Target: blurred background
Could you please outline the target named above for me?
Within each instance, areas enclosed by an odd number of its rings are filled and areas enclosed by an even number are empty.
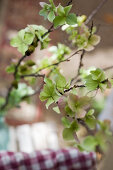
[[[48,110],[45,109],[45,105],[39,101],[38,95],[32,98],[32,104],[21,103],[21,109],[15,108],[9,111],[5,117],[5,124],[4,122],[4,118],[0,118],[0,149],[3,150],[18,151],[31,152],[38,149],[52,148],[55,149],[66,146],[68,144],[63,141],[61,132],[63,128],[62,129],[61,123],[60,116],[54,113],[51,108]],[[38,15],[40,9],[39,0],[0,0],[0,96],[5,96],[8,88],[12,79],[12,76],[7,74],[5,70],[7,66],[14,60],[20,59],[21,55],[16,49],[10,46],[10,39],[21,29],[25,28],[28,24],[32,24],[43,25],[48,29],[51,23],[44,21],[42,17]],[[113,65],[113,0],[108,0],[104,6],[100,10],[93,19],[94,25],[98,26],[97,27],[97,33],[101,36],[101,40],[100,44],[96,47],[94,51],[86,54],[83,61],[84,65],[84,68],[88,68],[90,66],[94,66],[102,68],[108,67]],[[92,11],[99,4],[101,0],[73,0],[73,10],[76,14],[80,15],[84,14],[88,16]],[[61,65],[64,75],[73,77],[76,73],[79,60],[79,54],[76,58],[74,58],[69,62]],[[59,42],[63,43],[71,47],[66,34],[61,32],[60,30],[56,30],[55,32],[51,33],[51,45],[55,45]],[[99,95],[97,96],[93,106],[98,114],[104,109],[106,97],[110,94],[110,89],[109,91],[105,91],[103,95]],[[37,61],[44,56],[50,55],[47,50],[40,51],[39,47],[32,56],[36,62]],[[69,1],[55,0],[55,4],[62,3],[64,6]],[[112,69],[106,72],[109,75],[113,75]],[[84,130],[79,133],[85,134]],[[44,0],[45,3],[49,1]],[[67,71],[67,67],[69,68]],[[88,24],[91,25],[91,23]]]

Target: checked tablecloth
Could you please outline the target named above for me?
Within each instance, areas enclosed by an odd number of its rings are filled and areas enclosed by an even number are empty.
[[[76,149],[70,148],[72,149],[62,149],[54,151],[52,150],[47,150],[37,151],[29,154],[27,153],[22,153],[6,152],[4,151],[0,152],[0,170],[95,170],[96,162],[96,157],[94,153],[80,152]]]

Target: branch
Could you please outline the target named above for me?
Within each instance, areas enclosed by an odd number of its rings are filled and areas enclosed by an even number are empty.
[[[78,78],[80,71],[80,70],[83,65],[82,61],[85,54],[85,50],[83,48],[82,53],[80,57],[80,60],[78,69],[77,74],[73,79],[72,77],[71,84],[72,84],[74,80],[76,80]]]
[[[41,74],[43,75],[39,74],[38,73],[43,70],[53,66],[57,66],[62,63],[65,62],[71,61],[70,60],[73,56],[77,54],[81,51],[83,50],[77,50],[77,51],[72,54],[72,55],[65,59],[60,61],[46,66],[38,70],[39,71],[32,74],[24,75],[21,76],[21,78],[28,77],[45,77],[45,75]]]
[[[100,9],[107,1],[108,0],[102,0],[98,6],[93,10],[87,19],[85,23],[86,24],[88,24],[97,13]]]
[[[16,80],[16,74],[17,76],[18,69],[21,63],[27,56],[28,55],[25,55],[21,57],[18,62],[16,66],[15,67],[14,77]]]
[[[29,95],[26,95],[24,98],[32,97],[37,94],[40,93],[41,89],[43,88],[44,82],[34,91],[35,92]]]
[[[66,6],[69,6],[72,2],[74,0],[70,0],[67,4]]]
[[[105,71],[109,70],[113,68],[113,66],[110,66],[102,69]]]
[[[95,135],[95,131],[90,129],[84,121],[84,120],[78,118],[77,121],[78,119],[78,123],[79,123],[84,127],[85,127],[89,134],[94,136]]]
[[[74,88],[78,88],[87,87],[84,85],[75,85],[70,88],[65,90],[64,89],[64,93],[68,92]]]
[[[22,75],[21,78],[30,77],[36,77],[34,78],[40,77],[44,78],[45,76],[45,74],[37,74],[33,73],[35,74]]]
[[[11,84],[8,90],[8,92],[6,96],[5,102],[1,108],[0,109],[3,110],[8,104],[9,99],[11,92],[13,88],[13,84]]]

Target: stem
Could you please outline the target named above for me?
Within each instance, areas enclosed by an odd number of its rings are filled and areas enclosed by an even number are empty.
[[[109,70],[113,68],[113,66],[110,66],[102,69],[105,71]]]
[[[64,93],[68,92],[74,88],[78,88],[87,87],[84,85],[75,85],[70,88],[65,90],[64,89]]]
[[[0,109],[3,110],[8,104],[9,99],[11,92],[13,88],[13,85],[11,84],[8,90],[8,92],[6,96],[5,102],[1,108]]]
[[[21,63],[27,56],[28,55],[25,55],[21,57],[17,64],[15,68],[14,77],[15,80],[16,78],[16,74],[17,76],[18,69]]]
[[[86,24],[88,24],[97,13],[100,9],[107,1],[108,0],[102,0],[98,6],[93,10],[87,19],[85,23]]]
[[[95,132],[89,128],[85,122],[83,121],[85,120],[80,119],[76,119],[78,120],[78,124],[79,123],[84,127],[85,127],[89,134],[93,136],[94,136]]]
[[[72,84],[74,80],[76,80],[78,77],[80,73],[80,70],[83,65],[82,61],[85,54],[85,50],[83,48],[82,53],[80,57],[80,60],[78,69],[77,74],[73,79],[72,77],[71,84]]]

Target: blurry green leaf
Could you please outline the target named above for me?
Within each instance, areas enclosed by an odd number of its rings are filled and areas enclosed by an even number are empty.
[[[69,25],[73,25],[77,24],[77,18],[75,14],[72,13],[70,14],[66,17],[66,23]]]
[[[70,93],[68,99],[68,105],[73,112],[75,112],[75,113],[78,119],[79,118],[83,118],[85,115],[86,114],[85,107],[89,105],[89,101],[90,101],[89,97],[85,96],[81,97],[76,96],[78,95],[74,95]]]
[[[59,3],[59,6],[57,8],[57,14],[60,16],[64,16],[65,14],[64,7],[62,7]]]
[[[28,86],[24,83],[20,83],[19,82],[18,87],[17,89],[13,89],[11,92],[11,94],[9,98],[9,104],[12,108],[13,105],[13,107],[19,104],[25,96],[30,95],[34,93],[34,90],[29,86]]]
[[[53,11],[51,11],[48,15],[48,19],[50,22],[54,22],[53,21],[55,17],[55,15]]]
[[[94,109],[90,109],[87,114],[87,116],[92,116],[94,113]]]
[[[77,131],[78,131],[79,127],[77,120],[74,120],[71,124],[70,128],[74,131],[72,132]]]
[[[0,108],[5,102],[5,98],[1,97],[0,98]]]
[[[71,125],[70,121],[65,117],[61,117],[63,118],[61,119],[64,126],[64,127],[69,128]]]
[[[60,111],[58,106],[54,107],[53,110],[59,114],[60,114]]]
[[[94,129],[96,125],[96,121],[95,117],[91,116],[86,116],[85,119],[85,121],[89,128]]]
[[[46,21],[48,15],[48,11],[46,9],[42,9],[41,11],[40,9],[39,15],[43,16]]]
[[[65,110],[67,114],[68,115],[72,117],[75,116],[75,113],[70,109],[68,105],[66,105]]]
[[[13,64],[12,64],[6,68],[6,72],[9,73],[14,73],[15,69],[15,65]]]
[[[55,28],[61,25],[65,24],[65,20],[66,20],[64,16],[56,16],[53,22],[54,24],[54,26]]]
[[[56,91],[55,84],[52,82],[53,81],[47,78],[44,79],[44,80],[46,84],[45,84],[43,89],[41,93],[40,94],[40,100],[43,101],[50,99],[47,104],[47,107],[49,102],[49,106],[52,101],[53,98],[54,102],[57,102],[60,96],[60,94]]]
[[[70,128],[65,128],[63,131],[63,138],[66,140],[73,140],[74,138],[73,134],[73,130]]]
[[[98,144],[95,138],[95,137],[92,136],[88,136],[83,140],[82,145],[82,146],[86,151],[90,152],[91,151],[95,151],[95,149]]]
[[[85,84],[88,89],[88,90],[93,91],[91,90],[96,90],[98,86],[98,82],[95,80],[93,80],[91,75],[90,75],[86,77],[85,78],[85,82],[86,80]]]
[[[29,60],[26,62],[26,66],[27,64],[30,68],[31,67],[35,65],[35,62],[31,60]]]
[[[72,7],[72,5],[70,5],[64,8],[65,13],[66,17],[70,11]]]
[[[51,98],[49,98],[46,104],[46,108],[48,109],[48,107],[55,101]]]

